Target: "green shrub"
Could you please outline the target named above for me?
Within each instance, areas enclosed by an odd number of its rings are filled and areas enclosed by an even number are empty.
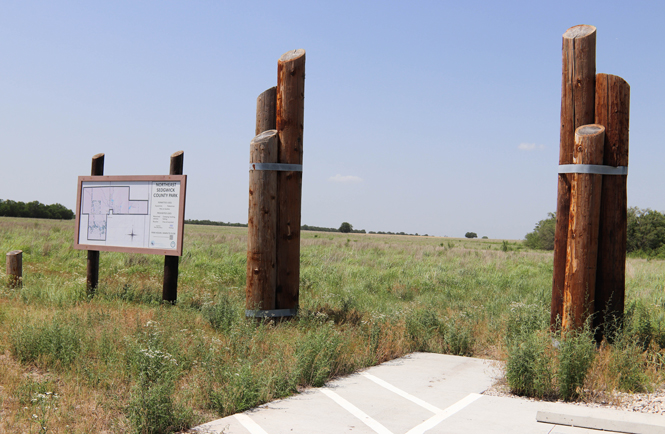
[[[560,397],[565,400],[571,400],[578,397],[585,380],[587,373],[593,362],[596,348],[595,344],[595,340],[589,328],[585,327],[583,331],[564,333],[560,343],[558,358],[559,366],[557,376],[557,380]]]
[[[610,369],[613,377],[617,379],[618,389],[624,392],[638,393],[650,391],[651,387],[649,378],[645,372],[646,366],[645,354],[642,350],[640,343],[636,342],[631,343],[626,339],[622,339],[613,346],[611,354],[611,362]]]
[[[131,393],[129,404],[127,408],[127,416],[135,433],[140,434],[156,434],[169,433],[188,428],[193,418],[193,414],[191,410],[175,404],[173,398],[176,382],[180,374],[180,368],[176,359],[170,354],[164,350],[163,338],[155,322],[149,321],[143,332],[139,334],[138,342],[130,348],[129,361],[137,378]]]
[[[554,242],[556,223],[556,213],[548,213],[548,218],[540,221],[536,225],[533,232],[529,233],[525,236],[525,240],[524,245],[532,249],[545,250],[554,250]]]
[[[658,255],[659,251],[665,244],[665,215],[659,212],[648,209],[640,209],[636,207],[630,207],[627,213],[627,252],[642,252],[648,256],[654,256]]]
[[[506,338],[509,345],[514,341],[521,341],[523,336],[528,336],[539,330],[543,330],[547,328],[549,324],[548,311],[542,305],[518,303],[513,302],[510,306],[506,329]]]
[[[298,344],[296,348],[297,368],[296,368],[299,380],[299,384],[318,387],[323,385],[331,376],[335,374],[339,365],[340,346],[341,340],[337,332],[330,326],[323,326],[320,328],[309,332]]]
[[[406,316],[406,329],[407,337],[413,342],[412,347],[414,351],[435,351],[438,349],[434,342],[442,335],[443,326],[437,316],[432,310],[422,309],[417,309]]]
[[[551,339],[548,333],[529,331],[525,329],[523,333],[511,340],[508,347],[508,356],[506,364],[506,379],[512,393],[519,395],[543,398],[555,395],[553,358],[549,347]]]
[[[210,406],[220,414],[230,414],[243,411],[258,405],[261,403],[261,395],[265,388],[260,379],[263,377],[257,372],[253,372],[251,364],[245,363],[234,370],[230,369],[225,372],[222,376],[222,385],[218,388],[209,391],[209,398]]]
[[[214,304],[204,307],[202,311],[204,317],[216,331],[229,331],[234,324],[239,320],[239,312],[228,295],[224,293],[218,296],[216,301]]]
[[[22,363],[42,361],[47,367],[60,366],[68,366],[78,357],[81,350],[81,328],[77,319],[68,319],[57,315],[49,320],[42,322],[30,320],[25,320],[14,325],[10,333],[11,349],[13,356]]]
[[[472,328],[466,323],[460,320],[456,321],[451,319],[445,324],[444,331],[444,338],[445,352],[449,354],[465,356],[472,356],[473,338]]]
[[[619,330],[620,335],[618,340],[628,340],[640,346],[642,351],[646,351],[654,338],[656,330],[652,317],[652,313],[647,306],[640,302],[633,301],[628,304],[624,317],[624,325],[623,330]]]

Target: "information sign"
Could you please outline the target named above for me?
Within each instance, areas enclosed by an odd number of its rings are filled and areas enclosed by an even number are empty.
[[[186,175],[158,175],[154,176],[79,176],[78,183],[75,249],[144,253],[174,256],[181,256],[183,235],[186,182]]]

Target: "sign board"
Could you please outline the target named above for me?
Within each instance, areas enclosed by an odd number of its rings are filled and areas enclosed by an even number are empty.
[[[186,175],[157,175],[153,176],[78,176],[75,249],[154,254],[173,256],[181,256],[183,235],[186,184]]]

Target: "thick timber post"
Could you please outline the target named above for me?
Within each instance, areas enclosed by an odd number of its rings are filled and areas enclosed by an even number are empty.
[[[257,98],[256,121],[255,136],[257,136],[265,131],[276,129],[276,87],[271,87],[259,95]]]
[[[602,183],[600,227],[598,245],[598,261],[596,282],[594,326],[598,332],[596,337],[600,341],[605,333],[606,326],[618,326],[623,317],[625,293],[625,273],[627,230],[627,175],[604,175]],[[606,74],[598,74],[596,78],[595,123],[605,126],[603,165],[627,168],[629,152],[629,125],[630,87],[627,82],[620,77]]]
[[[162,299],[175,305],[177,298],[177,284],[178,278],[179,256],[170,256],[166,255],[164,263],[163,294]],[[170,175],[183,175],[184,155],[184,151],[178,151],[171,155],[170,164]]]
[[[277,170],[264,170],[261,164],[269,163],[277,163],[278,155],[278,134],[275,129],[265,131],[258,135],[251,141],[250,148],[248,229],[246,305],[246,316],[259,317],[263,316],[260,311],[273,311],[265,313],[267,317],[273,316],[275,310],[276,268],[277,191]]]
[[[562,50],[562,87],[561,110],[560,149],[559,165],[564,165],[573,163],[573,151],[576,129],[581,126],[594,123],[596,43],[596,27],[587,25],[580,25],[569,28],[563,35]],[[566,258],[570,203],[571,174],[558,174],[558,188],[554,253],[551,313],[551,327],[555,327],[562,321],[564,284],[566,273]]]
[[[289,309],[291,315],[295,315],[299,302],[300,240],[302,173],[297,171],[279,171],[277,178],[278,215],[277,230],[277,268],[276,309]],[[279,163],[302,165],[303,161],[304,100],[305,80],[305,50],[299,49],[284,53],[278,61],[278,80],[276,92],[276,126],[279,136]]]
[[[87,255],[87,262],[86,285],[88,294],[93,295],[98,285],[99,275],[99,262],[100,252],[98,251],[88,250]],[[103,176],[104,172],[104,160],[105,154],[101,153],[92,156],[91,176]],[[80,213],[79,209],[76,213]]]
[[[22,250],[15,250],[7,253],[6,256],[6,267],[7,283],[8,287],[13,288],[22,287]]]
[[[563,317],[562,326],[564,330],[580,329],[586,319],[594,310],[594,297],[596,277],[601,191],[603,178],[601,174],[583,173],[571,173],[571,192],[567,246],[566,271],[564,290]],[[575,131],[575,144],[572,164],[579,165],[602,165],[605,128],[600,125],[594,124],[580,127]]]

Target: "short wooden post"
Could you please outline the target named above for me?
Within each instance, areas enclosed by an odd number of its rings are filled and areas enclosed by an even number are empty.
[[[255,136],[257,136],[265,131],[276,129],[276,87],[271,87],[259,95],[257,99],[256,120]]]
[[[22,286],[22,250],[15,250],[7,253],[6,256],[6,264],[7,284],[9,288],[16,288]]]
[[[163,294],[162,299],[173,304],[177,301],[177,286],[178,278],[179,256],[170,256],[166,255],[164,263]],[[184,157],[184,151],[178,151],[171,155],[170,164],[170,175],[183,175]]]
[[[278,133],[273,128],[258,135],[251,141],[250,148],[248,235],[246,300],[246,309],[250,311],[275,309],[276,272],[276,248],[277,208],[276,194],[277,186],[277,172],[273,170],[258,170],[256,163],[277,163],[278,147]],[[254,312],[252,315],[247,316],[257,316]]]
[[[577,127],[594,123],[596,38],[596,28],[588,25],[579,25],[570,28],[563,34],[562,51],[562,87],[561,110],[560,149],[559,164],[572,164],[575,134]],[[551,327],[556,327],[562,319],[563,307],[563,295],[566,270],[566,258],[570,203],[571,174],[558,174],[558,188],[554,253],[551,313]]]
[[[598,330],[597,339],[601,340],[604,334],[605,324],[621,321],[624,312],[626,247],[627,237],[627,175],[604,175],[602,184],[600,225],[598,247],[598,261],[596,282],[594,327]],[[627,82],[620,77],[606,74],[598,74],[596,78],[596,104],[595,113],[596,123],[605,126],[603,164],[609,166],[628,166],[629,146],[629,125],[630,87]]]
[[[302,171],[278,172],[278,178],[277,266],[276,309],[289,309],[294,315],[298,307],[299,297],[300,236],[301,210]],[[278,61],[278,79],[276,93],[276,128],[279,134],[279,163],[303,165],[304,96],[305,84],[305,50],[299,49],[285,53]]]
[[[568,232],[566,271],[564,290],[563,317],[562,326],[565,330],[581,328],[587,317],[594,312],[594,296],[596,277],[601,191],[603,178],[600,174],[578,173],[571,173],[570,222]],[[575,145],[573,159],[573,164],[581,165],[602,165],[605,128],[600,125],[594,124],[580,127],[575,131]]]
[[[87,255],[87,263],[86,286],[88,294],[93,295],[98,285],[99,275],[99,263],[100,251],[88,250]],[[92,156],[91,176],[103,176],[104,172],[104,161],[105,153],[100,153]],[[78,209],[77,213],[81,211]]]

